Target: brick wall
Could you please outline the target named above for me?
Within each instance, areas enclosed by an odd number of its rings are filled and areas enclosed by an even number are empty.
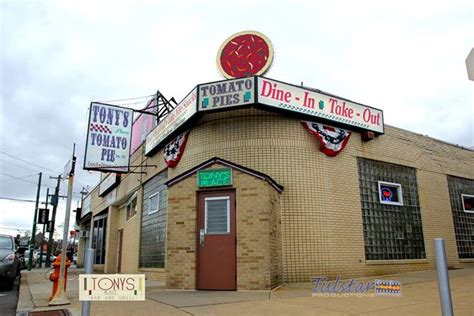
[[[237,282],[237,289],[269,289],[280,284],[282,279],[281,264],[281,248],[278,195],[270,185],[264,181],[239,171],[233,170],[233,186],[236,190]],[[168,240],[166,274],[166,285],[170,288],[194,289],[196,285],[196,247],[197,195],[196,174],[171,186],[168,192]],[[210,168],[223,168],[217,164]]]
[[[309,281],[311,277],[319,275],[353,277],[383,274],[433,268],[434,262],[432,238],[441,236],[446,239],[448,261],[451,266],[461,266],[457,254],[446,174],[474,180],[474,152],[423,136],[390,126],[386,126],[385,134],[370,142],[362,142],[358,133],[353,133],[347,146],[339,156],[332,158],[326,156],[318,150],[319,142],[305,130],[297,120],[287,116],[251,109],[217,113],[208,113],[197,121],[192,128],[184,154],[178,167],[169,170],[169,179],[215,156],[252,168],[268,175],[286,188],[280,197],[283,282]],[[363,231],[357,165],[357,157],[372,159],[408,166],[416,169],[426,252],[426,260],[369,262],[365,260]],[[186,226],[187,221],[195,221],[195,205],[180,208],[179,203],[187,200],[195,201],[195,183],[187,180],[173,186],[174,195],[169,197],[169,209],[181,210],[168,217],[168,224],[183,228],[183,237],[190,241],[182,247],[174,240],[168,239],[174,257],[168,253],[169,264],[179,265],[181,271],[167,277],[167,282],[177,288],[193,288],[195,283],[194,263],[182,259],[195,255],[195,225]],[[158,166],[134,170],[148,172],[142,175],[133,174],[125,176],[118,190],[118,198],[166,168],[161,151],[149,158],[141,156],[143,148],[133,155],[133,165],[141,163]],[[106,207],[103,198],[93,198],[91,205],[94,215]],[[124,235],[124,240],[140,233],[137,227]]]
[[[474,152],[397,128],[386,125],[385,134],[370,142],[362,142],[358,133],[354,133],[344,151],[338,157],[328,157],[320,152],[318,140],[301,127],[298,120],[276,114],[251,109],[209,114],[201,118],[191,130],[186,149],[179,165],[168,173],[171,178],[200,163],[216,156],[240,164],[267,174],[286,188],[281,196],[281,221],[284,282],[309,281],[311,277],[319,275],[354,277],[383,274],[432,268],[434,263],[432,237],[445,236],[449,265],[459,266],[449,203],[446,173],[466,178],[474,178]],[[427,259],[423,260],[367,262],[365,258],[362,219],[357,164],[357,157],[379,160],[412,167],[417,169],[420,202]]]

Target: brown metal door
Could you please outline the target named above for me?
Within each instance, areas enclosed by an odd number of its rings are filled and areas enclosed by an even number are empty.
[[[212,192],[200,192],[198,196],[199,201],[198,214],[197,241],[198,257],[197,288],[209,290],[236,290],[236,240],[235,191],[214,191]]]
[[[121,269],[122,253],[123,235],[123,229],[119,229],[121,230],[118,230],[118,235],[117,254],[117,273],[121,273]]]

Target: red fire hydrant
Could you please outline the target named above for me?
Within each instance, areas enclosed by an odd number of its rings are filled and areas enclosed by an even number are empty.
[[[54,272],[50,274],[49,278],[53,283],[52,293],[50,299],[55,296],[58,286],[59,277],[60,271],[61,255],[58,255],[56,259],[52,264],[54,269]],[[68,268],[70,267],[70,262],[66,257],[66,263],[64,279],[64,291],[66,291],[67,279]]]

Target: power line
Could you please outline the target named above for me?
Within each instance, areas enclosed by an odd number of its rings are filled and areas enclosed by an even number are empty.
[[[36,203],[36,201],[34,200],[21,199],[17,198],[5,197],[0,196],[0,199],[3,200],[9,200],[23,202],[27,202]]]
[[[123,99],[110,100],[100,101],[96,101],[99,102],[116,102],[132,100],[148,98],[154,96],[154,94],[153,94],[151,95],[150,95],[139,97]]]
[[[10,162],[10,161],[4,159],[0,159],[0,161],[3,161],[12,165],[28,170],[36,172],[40,172],[39,171],[34,169],[28,168],[24,166]]]
[[[22,159],[13,155],[7,153],[2,151],[0,151],[0,153],[5,155],[23,162],[33,166],[41,168],[55,173],[60,173],[60,172],[47,168],[43,166],[38,165]]]
[[[39,185],[37,183],[23,179],[20,177],[15,177],[7,174],[1,173],[0,174],[6,176],[13,178],[11,179],[7,179],[10,180],[18,180],[35,185],[35,186]],[[48,188],[52,188],[53,187],[46,185],[48,184],[41,184],[42,187]]]
[[[6,174],[0,172],[0,176],[1,175],[7,176],[13,178],[9,180],[19,180],[29,183],[36,185],[37,185],[37,183],[30,181],[24,179],[20,177],[17,177]]]
[[[15,177],[11,176],[1,173],[0,174],[11,177],[11,179],[1,180],[0,181],[0,182],[4,182],[14,180],[22,180],[22,179],[34,176],[35,176],[39,175],[37,173],[30,175],[19,177]]]

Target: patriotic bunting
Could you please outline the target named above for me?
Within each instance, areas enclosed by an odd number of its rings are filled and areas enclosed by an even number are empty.
[[[302,121],[303,126],[315,136],[320,140],[320,149],[325,155],[333,157],[337,155],[343,150],[350,138],[351,132],[344,129],[334,127],[318,123],[307,121]]]
[[[186,131],[178,136],[172,141],[165,146],[164,151],[164,159],[168,167],[175,168],[179,162],[181,157],[184,152],[189,133],[189,131]]]

